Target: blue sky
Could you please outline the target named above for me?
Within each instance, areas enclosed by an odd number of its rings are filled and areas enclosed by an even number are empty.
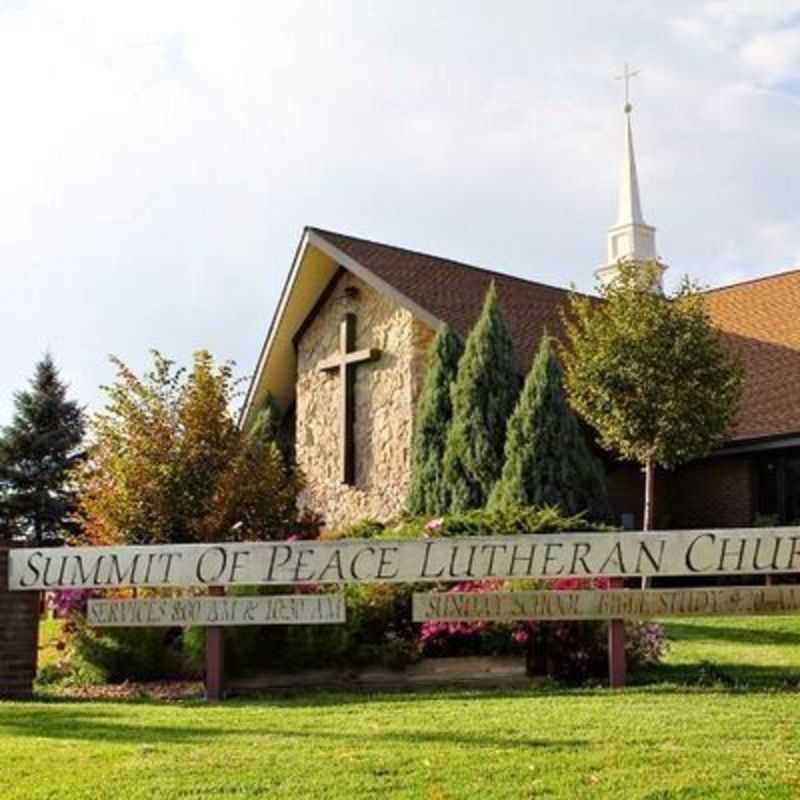
[[[0,424],[9,421],[12,391],[24,385],[42,351],[50,349],[77,397],[94,409],[103,401],[97,386],[111,380],[110,352],[142,370],[153,347],[184,363],[198,347],[237,362],[240,374],[250,374],[303,225],[312,224],[439,254],[555,284],[592,288],[592,271],[605,257],[605,231],[615,217],[616,179],[622,144],[622,86],[612,79],[626,61],[642,71],[632,85],[635,136],[645,219],[658,227],[658,251],[671,267],[667,282],[686,272],[714,286],[800,265],[800,2],[524,2],[344,0],[321,2],[42,1],[0,0],[0,268],[3,278],[0,296]]]

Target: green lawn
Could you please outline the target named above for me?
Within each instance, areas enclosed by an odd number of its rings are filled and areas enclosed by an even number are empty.
[[[800,691],[800,618],[714,619],[670,623],[668,630],[675,641],[667,664],[646,678],[660,682],[615,693],[605,689],[490,692],[453,691],[412,695],[314,695],[290,699],[230,702],[217,707],[194,703],[46,701],[0,705],[0,797],[25,799],[128,798],[326,798],[537,798],[800,798]]]

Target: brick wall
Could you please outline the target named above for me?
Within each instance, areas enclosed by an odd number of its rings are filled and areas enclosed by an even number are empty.
[[[610,504],[614,517],[614,524],[620,524],[621,514],[632,514],[634,519],[633,529],[640,530],[643,526],[645,480],[642,466],[627,462],[612,462],[607,465],[607,484]],[[670,473],[658,469],[656,473],[655,488],[655,528],[660,529],[671,528]]]
[[[691,463],[672,471],[658,470],[656,477],[656,529],[750,527],[753,517],[753,488],[750,461],[747,456],[721,456]],[[619,514],[634,513],[636,530],[642,527],[644,480],[641,468],[633,464],[615,463],[609,465],[607,476],[610,503],[615,514],[615,522],[619,524]]]
[[[673,474],[670,489],[670,501],[674,511],[672,523],[676,528],[721,527],[750,527],[753,519],[753,486],[751,464],[748,456],[721,456],[692,463],[679,469]]]
[[[0,699],[24,699],[32,696],[32,686],[36,671],[38,640],[39,610],[39,592],[8,592],[8,559],[9,543],[0,542]]]

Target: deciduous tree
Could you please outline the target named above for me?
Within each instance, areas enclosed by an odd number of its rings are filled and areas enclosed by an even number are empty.
[[[652,290],[658,273],[658,264],[626,264],[621,265],[620,276],[603,291],[603,302],[572,294],[564,317],[568,338],[561,352],[570,402],[582,417],[598,431],[602,445],[622,457],[642,464],[646,473],[644,530],[653,528],[655,466],[670,468],[709,453],[722,441],[735,416],[742,383],[742,369],[723,346],[721,335],[711,322],[701,293],[687,278],[671,298]]]
[[[155,543],[285,538],[295,522],[299,476],[286,470],[277,444],[263,437],[247,437],[235,424],[231,408],[236,385],[230,364],[216,365],[207,351],[196,353],[191,371],[176,368],[174,363],[155,352],[152,369],[141,378],[116,358],[117,379],[106,391],[109,403],[93,418],[93,440],[86,463],[79,473],[81,514],[88,539],[94,542]]]

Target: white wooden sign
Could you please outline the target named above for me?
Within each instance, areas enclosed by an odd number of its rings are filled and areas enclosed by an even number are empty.
[[[298,625],[342,623],[346,621],[346,608],[344,596],[340,594],[312,594],[256,597],[201,597],[113,600],[89,599],[86,619],[90,625],[103,627],[186,626]]]
[[[416,593],[413,597],[413,622],[564,620],[632,618],[645,619],[656,617],[726,615],[758,615],[796,612],[800,607],[800,584],[787,586],[648,590],[611,590],[461,593]]]
[[[604,533],[574,533],[489,537],[440,538],[395,541],[363,540],[107,547],[11,549],[8,587],[15,590],[71,588],[151,587],[257,584],[287,585],[309,583],[392,582],[432,582],[488,579],[611,576],[658,576],[786,573],[800,570],[800,527],[783,528]]]

